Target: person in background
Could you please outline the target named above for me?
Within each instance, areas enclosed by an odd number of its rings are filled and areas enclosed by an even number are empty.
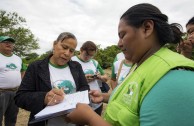
[[[121,52],[117,54],[115,58],[113,63],[117,61],[125,59],[125,57],[123,53],[124,52]]]
[[[112,69],[111,80],[111,86],[113,90],[116,86],[117,86],[122,83],[122,82],[128,74],[131,68],[132,63],[126,59],[122,59],[124,60],[119,60],[113,63]]]
[[[124,54],[126,59],[134,63],[130,71],[130,72],[121,85],[112,93],[102,119],[99,115],[97,115],[87,104],[77,104],[76,109],[65,117],[66,119],[77,124],[86,124],[90,126],[111,126],[109,125],[118,126],[194,126],[194,111],[193,107],[194,103],[194,61],[191,60],[177,53],[170,50],[164,46],[167,43],[176,43],[180,42],[178,34],[171,27],[168,23],[168,17],[164,14],[155,6],[147,3],[141,3],[143,4],[138,4],[131,7],[121,16],[118,28],[119,41],[118,45]],[[102,97],[101,93],[95,91],[91,91],[90,94],[92,97],[93,102],[108,101],[108,97]]]
[[[98,62],[94,59],[93,58],[95,55],[97,51],[97,46],[93,43],[95,42],[90,41],[86,41],[82,46],[80,49],[80,55],[79,55],[72,57],[72,60],[75,61],[79,62],[81,64],[87,80],[91,90],[97,90],[101,91],[100,87],[102,86],[102,82],[106,82],[108,80],[108,76],[106,75]],[[96,110],[96,112],[100,115],[102,111],[103,105]]]
[[[192,17],[188,22],[186,25],[187,35],[185,36],[185,40],[183,41],[179,44],[178,44],[177,48],[177,52],[181,53],[183,55],[188,58],[191,58],[192,54],[192,52],[194,44],[194,17]]]
[[[117,54],[114,60],[111,68],[112,68],[111,78],[110,82],[112,90],[114,90],[114,88],[122,82],[129,72],[132,64],[132,62],[131,62],[126,59],[125,58],[125,54],[124,56],[123,52],[121,52]]]
[[[78,62],[70,61],[71,58],[74,54],[75,49],[77,45],[77,40],[75,36],[71,33],[67,32],[62,32],[58,37],[53,44],[53,51],[51,55],[44,59],[39,61],[36,61],[29,65],[25,75],[17,92],[15,98],[15,102],[17,106],[31,112],[29,120],[30,122],[34,117],[34,115],[41,111],[44,108],[49,105],[55,105],[61,102],[64,98],[64,94],[74,93],[78,91],[89,90],[89,87],[81,66]],[[52,126],[71,126],[75,124],[67,124],[61,115],[60,116],[48,120],[32,124],[34,126],[45,126],[43,125]]]
[[[12,38],[8,36],[0,36],[0,119],[1,123],[0,125],[2,125],[3,115],[4,117],[4,122],[5,126],[15,126],[17,118],[18,111],[18,107],[15,104],[14,97],[17,90],[21,82],[21,80],[24,74],[25,74],[26,66],[22,63],[22,59],[13,53],[14,46],[15,40]]]
[[[90,85],[90,83],[96,80],[101,80],[99,81],[106,82],[108,80],[108,76],[106,75],[98,62],[94,59],[93,58],[95,55],[97,51],[97,46],[91,41],[85,41],[87,42],[83,43],[82,47],[80,49],[80,55],[74,56],[71,58],[74,62],[75,61],[79,62],[82,66],[84,72],[87,80],[90,86],[90,89],[93,90],[100,90],[100,86],[98,85],[96,86]]]

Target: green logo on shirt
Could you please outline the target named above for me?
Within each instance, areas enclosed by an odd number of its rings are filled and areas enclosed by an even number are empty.
[[[89,74],[94,75],[96,73],[94,71],[90,69],[88,69],[84,70],[85,75],[86,74]]]
[[[136,82],[130,82],[129,85],[128,90],[125,95],[124,93],[122,97],[122,102],[127,105],[130,106],[128,105],[132,105],[132,103],[134,103],[138,102],[138,92],[137,94],[138,90],[138,83]]]
[[[54,84],[56,87],[60,89],[63,88],[66,95],[67,94],[74,93],[75,91],[75,90],[71,81],[67,80],[62,80],[60,81],[56,81]]]
[[[6,68],[11,69],[13,70],[17,68],[17,66],[15,64],[11,63],[9,64],[8,65],[7,63]]]

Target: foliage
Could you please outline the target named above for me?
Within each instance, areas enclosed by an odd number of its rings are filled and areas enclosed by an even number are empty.
[[[81,53],[79,51],[75,50],[74,55],[79,55]]]
[[[27,64],[29,64],[38,59],[39,55],[36,53],[32,53],[30,54],[26,54],[26,56],[27,57],[23,58],[23,62]]]
[[[51,54],[52,54],[52,51],[50,50],[40,56],[38,59],[41,60],[47,57]]]
[[[178,52],[176,50],[177,44],[167,43],[169,44],[164,45],[164,47],[166,47],[175,52]]]
[[[23,62],[27,64],[30,64],[35,61],[44,59],[45,58],[49,56],[52,52],[50,49],[49,51],[48,51],[45,53],[39,56],[39,55],[35,53],[29,54],[23,59]]]
[[[96,56],[93,58],[97,60],[102,67],[104,69],[108,69],[106,68],[111,67],[113,62],[116,55],[116,54],[120,52],[120,48],[119,50],[118,46],[115,45],[109,46],[104,49],[100,48],[100,46],[98,46],[98,50]]]
[[[26,20],[22,17],[20,17],[16,12],[10,13],[5,12],[7,11],[0,10],[0,36],[8,36],[12,37],[16,40],[15,44],[14,53],[19,56],[24,57],[29,54],[33,52],[30,52],[39,48],[39,46],[37,42],[38,41],[33,34],[29,29],[25,27],[26,25]]]

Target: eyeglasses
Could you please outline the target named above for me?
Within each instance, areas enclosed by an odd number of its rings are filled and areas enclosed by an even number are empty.
[[[194,30],[190,32],[186,35],[189,36],[190,36],[194,34]]]
[[[194,33],[194,28],[192,28],[187,31],[187,36],[192,36]]]
[[[181,36],[181,37],[183,40],[187,40],[188,37],[194,35],[194,31],[193,31],[191,32],[190,32]]]

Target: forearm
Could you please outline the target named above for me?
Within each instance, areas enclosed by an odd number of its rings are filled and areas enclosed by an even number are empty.
[[[95,116],[94,114],[90,120],[88,125],[91,126],[112,126],[101,117],[95,113]]]
[[[75,124],[85,125],[94,126],[110,126],[110,124],[104,120],[103,119],[102,117],[92,110],[92,108],[86,104],[80,103],[79,102],[76,106],[76,107],[71,113],[67,115],[67,119],[66,120]]]
[[[117,82],[116,79],[111,79],[111,86],[112,90],[117,86]]]

